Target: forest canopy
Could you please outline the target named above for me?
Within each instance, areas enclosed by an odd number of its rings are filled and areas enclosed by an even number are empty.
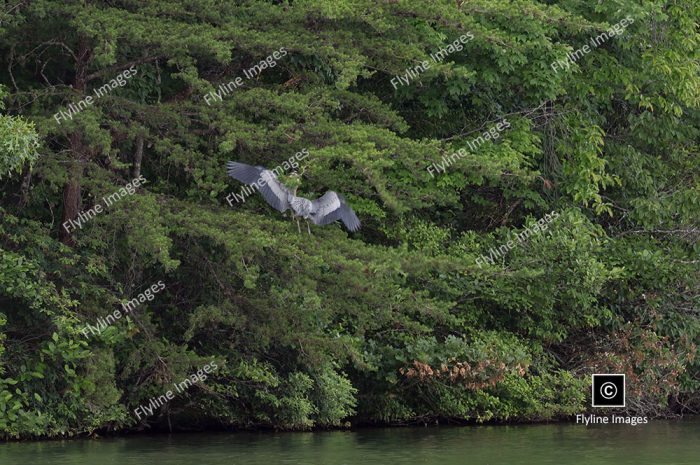
[[[212,0],[9,0],[0,9],[0,438],[56,436],[154,429],[259,428],[300,429],[369,424],[558,420],[589,410],[592,373],[625,373],[627,378],[627,412],[654,417],[696,412],[700,407],[700,111],[700,3],[683,1],[389,0],[216,1]],[[254,192],[237,201],[243,185],[225,174],[229,160],[267,167],[309,199],[331,190],[342,193],[363,224],[359,232],[348,232],[340,223],[301,229]]]

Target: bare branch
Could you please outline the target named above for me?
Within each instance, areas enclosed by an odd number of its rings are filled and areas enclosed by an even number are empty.
[[[121,69],[125,69],[135,65],[151,62],[161,58],[160,56],[151,56],[149,57],[145,57],[131,61],[126,63],[118,64],[113,65],[90,74],[85,77],[85,82],[88,82],[96,78],[101,77],[107,74]]]

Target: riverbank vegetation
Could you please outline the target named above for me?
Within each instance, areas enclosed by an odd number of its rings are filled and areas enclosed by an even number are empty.
[[[295,429],[443,421],[538,421],[567,418],[590,409],[590,373],[626,373],[628,412],[653,417],[700,409],[700,242],[700,66],[700,5],[679,0],[555,1],[518,0],[302,1],[121,0],[117,1],[12,0],[0,10],[2,108],[0,122],[0,436],[7,437],[54,436],[153,429],[261,428]],[[240,203],[225,200],[243,187],[225,174],[228,159],[273,168],[304,149],[299,192],[313,199],[329,189],[344,193],[363,223],[359,233],[348,233],[338,224],[313,228],[310,236],[253,194]],[[148,415],[134,415],[134,409],[169,391],[213,360],[217,369]],[[430,59],[462,36],[474,36],[438,61]],[[396,80],[425,59],[431,61],[419,75]],[[505,119],[510,127],[500,132],[488,131]],[[157,282],[165,287],[139,300]],[[482,134],[492,134],[492,140],[470,143]],[[589,52],[568,55],[590,43]],[[462,148],[460,159],[444,161]]]

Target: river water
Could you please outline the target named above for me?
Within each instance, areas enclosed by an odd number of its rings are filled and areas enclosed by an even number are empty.
[[[419,464],[424,465],[513,465],[572,464],[649,465],[700,465],[700,418],[678,421],[651,421],[646,425],[606,425],[586,426],[573,424],[364,429],[353,431],[294,433],[217,433],[135,436],[104,439],[10,443],[0,444],[0,465],[260,465],[385,465]]]

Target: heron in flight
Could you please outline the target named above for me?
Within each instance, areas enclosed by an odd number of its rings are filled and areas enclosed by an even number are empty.
[[[277,210],[281,212],[291,209],[296,220],[299,232],[301,232],[299,221],[300,216],[307,221],[307,231],[311,234],[308,219],[317,225],[327,225],[340,219],[349,231],[354,232],[360,229],[360,221],[353,210],[342,195],[330,190],[314,201],[296,195],[297,187],[289,188],[279,181],[274,171],[269,170],[261,166],[254,166],[232,161],[228,161],[227,166],[228,175],[241,182],[249,185],[258,189],[267,203]],[[296,172],[290,176],[299,176]]]

